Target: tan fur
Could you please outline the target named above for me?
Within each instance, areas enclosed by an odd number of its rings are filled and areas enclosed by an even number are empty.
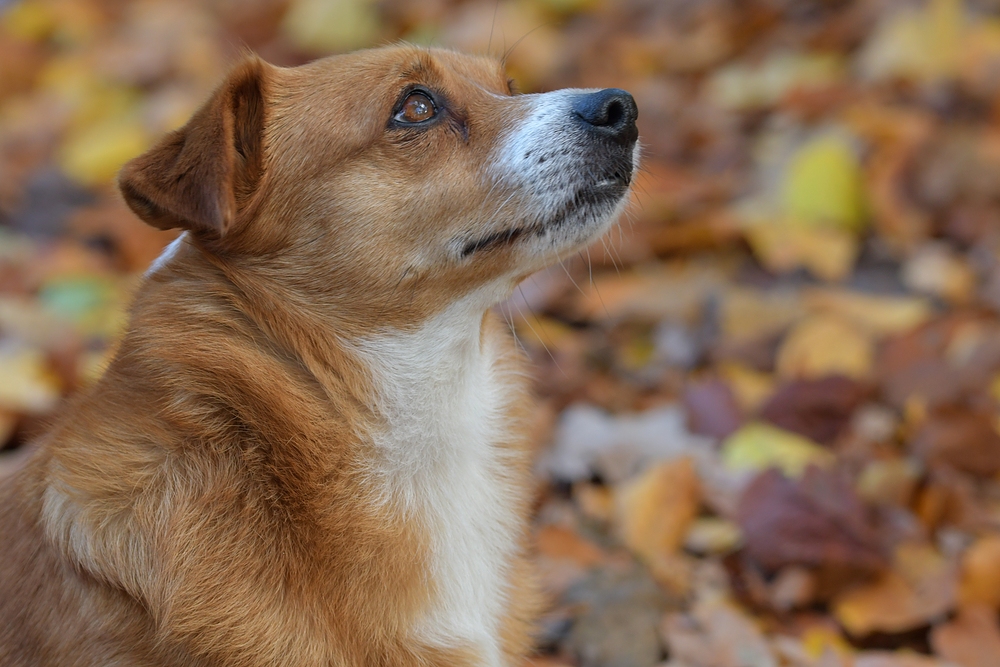
[[[189,124],[125,167],[119,180],[128,204],[151,225],[189,230],[175,257],[148,277],[134,300],[128,332],[103,379],[71,403],[26,467],[0,487],[0,665],[459,666],[477,664],[476,647],[425,645],[411,631],[433,596],[425,527],[372,487],[371,476],[381,457],[369,436],[381,425],[372,376],[352,346],[375,329],[411,330],[472,290],[510,272],[509,287],[534,266],[514,267],[513,251],[501,248],[463,266],[416,261],[426,244],[446,239],[479,210],[497,208],[505,194],[484,188],[483,165],[501,132],[521,117],[499,66],[492,60],[404,46],[331,58],[294,69],[277,69],[255,59],[240,65]],[[522,527],[521,548],[507,569],[509,594],[500,639],[506,662],[515,666],[530,648],[530,624],[538,606],[525,553],[530,474],[525,422],[528,411],[518,357],[506,328],[485,315],[480,336],[506,346],[494,369],[512,397],[504,435],[514,461],[505,480]],[[446,90],[454,119],[437,131],[403,136],[385,129],[393,104],[409,80]]]

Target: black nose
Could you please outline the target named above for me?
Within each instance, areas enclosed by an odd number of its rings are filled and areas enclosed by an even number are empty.
[[[606,89],[593,93],[581,94],[573,103],[573,113],[587,125],[590,130],[623,145],[633,144],[638,138],[636,123],[638,112],[634,99],[630,93],[620,89]]]

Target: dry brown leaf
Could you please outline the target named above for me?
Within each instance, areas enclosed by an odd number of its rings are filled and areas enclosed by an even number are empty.
[[[660,266],[653,266],[619,274],[613,272],[594,276],[593,283],[581,285],[582,293],[578,293],[576,309],[583,318],[600,320],[607,319],[617,320],[625,317],[658,320],[665,318],[685,322],[695,322],[700,316],[704,300],[724,283],[725,273],[716,266],[686,262],[676,262]]]
[[[956,618],[931,630],[930,641],[936,654],[962,667],[995,667],[1000,664],[1000,624],[995,610],[983,605],[975,605],[961,608]]]
[[[930,303],[925,298],[906,296],[886,296],[866,294],[843,289],[825,288],[809,288],[802,291],[803,306],[810,311],[836,315],[876,336],[904,333],[925,322],[932,314]]]
[[[907,261],[902,270],[902,280],[907,287],[916,292],[936,296],[958,305],[966,304],[971,300],[976,284],[976,275],[963,257],[942,243],[926,243]]]
[[[956,579],[954,568],[931,547],[919,544],[903,544],[897,550],[892,569],[883,574],[877,581],[848,590],[836,597],[833,603],[834,615],[848,633],[855,636],[864,636],[874,632],[900,633],[925,625],[945,615],[955,605],[956,591]]]
[[[0,347],[0,409],[15,413],[42,414],[52,409],[59,399],[61,390],[59,379],[50,367],[42,350],[31,347],[9,343]]]
[[[802,304],[797,294],[790,291],[777,290],[768,292],[740,287],[725,290],[722,301],[720,317],[723,335],[730,341],[750,341],[767,337],[778,333],[803,317]]]
[[[16,414],[12,412],[0,409],[0,450],[2,450],[14,434],[18,424],[19,420]]]
[[[804,228],[797,225],[767,222],[750,227],[746,232],[748,241],[763,265],[775,273],[785,273],[803,267],[820,279],[834,282],[844,280],[852,271],[858,252],[858,243],[853,233],[838,229],[816,227]]]
[[[866,399],[870,392],[870,387],[843,377],[833,376],[815,380],[797,380],[785,384],[778,389],[761,409],[762,418],[784,429],[804,436],[820,443],[828,444],[846,429],[854,412]]]
[[[887,651],[867,651],[858,654],[854,659],[853,667],[953,667],[934,658],[906,651],[891,652]]]
[[[983,604],[995,609],[1000,609],[1000,535],[987,534],[971,545],[962,556],[961,577],[959,589],[959,600],[962,605]]]
[[[866,465],[857,479],[856,488],[859,496],[864,500],[875,505],[891,505],[904,508],[909,505],[920,477],[920,466],[908,459],[873,460]]]
[[[928,416],[911,443],[911,451],[929,466],[946,465],[970,474],[989,477],[1000,471],[1000,436],[997,432],[991,415],[969,410],[951,409],[935,411]]]
[[[688,425],[692,432],[712,436],[716,438],[725,438],[738,429],[742,423],[743,416],[733,391],[725,381],[714,378],[690,384],[684,393],[683,399],[688,418]]]
[[[651,563],[674,554],[679,549],[698,510],[701,496],[699,480],[693,464],[689,458],[684,457],[673,461],[663,463],[651,468],[637,477],[622,484],[615,489],[615,524],[618,532],[625,544],[646,562]]]
[[[738,607],[725,601],[699,601],[690,614],[667,614],[661,627],[661,633],[672,658],[681,664],[694,665],[701,667],[777,667],[777,661],[761,630],[751,617]]]
[[[834,375],[860,380],[865,380],[871,376],[874,359],[874,344],[871,337],[840,317],[832,315],[815,315],[801,322],[790,331],[783,342],[777,356],[777,371],[780,376],[790,379],[802,378],[813,379]]]
[[[776,470],[770,470],[757,476],[746,489],[739,504],[738,521],[743,532],[746,553],[765,568],[775,571],[786,565],[832,566],[870,572],[879,570],[884,563],[879,544],[879,536],[867,512],[848,483],[835,472],[812,467],[797,481],[790,480]]]
[[[572,495],[575,502],[585,517],[604,524],[612,520],[614,512],[614,496],[612,491],[609,487],[585,482],[577,482],[572,489]]]
[[[774,391],[776,382],[771,374],[758,371],[736,362],[727,362],[719,365],[720,374],[726,381],[732,390],[738,404],[744,414],[754,414]]]
[[[568,561],[585,568],[592,566],[602,561],[605,556],[602,550],[570,529],[561,526],[549,525],[540,529],[535,537],[539,555],[553,560]]]

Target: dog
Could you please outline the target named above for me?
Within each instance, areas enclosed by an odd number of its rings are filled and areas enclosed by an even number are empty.
[[[26,465],[0,488],[0,665],[409,666],[518,665],[531,648],[531,626],[540,605],[529,560],[530,447],[526,430],[530,406],[522,358],[509,331],[491,311],[526,276],[597,239],[624,209],[638,161],[637,108],[630,94],[613,88],[516,95],[498,60],[397,44],[280,69],[248,55],[187,123],[121,169],[118,187],[131,210],[152,227],[184,230],[151,267],[131,306],[129,327],[102,379],[72,401]]]

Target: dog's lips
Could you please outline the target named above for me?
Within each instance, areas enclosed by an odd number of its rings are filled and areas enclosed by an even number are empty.
[[[511,245],[527,233],[541,230],[541,226],[537,225],[532,226],[514,227],[510,229],[493,233],[476,240],[470,241],[463,246],[461,253],[462,257],[466,257],[478,251],[497,246],[504,245]]]
[[[461,257],[466,257],[480,251],[497,247],[514,245],[519,240],[531,235],[560,227],[576,212],[584,206],[603,206],[617,202],[627,194],[632,174],[622,175],[617,173],[582,189],[558,211],[545,222],[518,226],[488,234],[480,238],[469,241],[462,246]]]

